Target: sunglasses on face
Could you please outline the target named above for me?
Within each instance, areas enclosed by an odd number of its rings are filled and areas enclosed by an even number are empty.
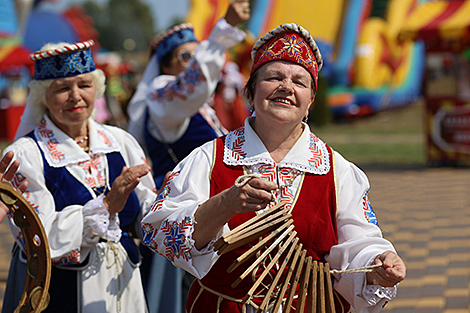
[[[179,51],[176,56],[181,65],[185,66],[186,65],[188,64],[190,60],[194,57],[195,52],[194,51],[182,50],[183,51]]]

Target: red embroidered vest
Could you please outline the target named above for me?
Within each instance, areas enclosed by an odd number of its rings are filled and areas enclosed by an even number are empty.
[[[331,150],[328,146],[330,166],[330,171],[324,175],[306,174],[302,184],[300,193],[294,203],[292,214],[297,235],[307,253],[316,260],[324,261],[325,256],[333,245],[337,244],[336,215],[336,196],[332,154]],[[253,284],[251,275],[247,276],[235,289],[230,286],[254,261],[256,256],[246,262],[247,266],[240,266],[230,273],[226,271],[234,261],[257,242],[255,241],[222,255],[207,275],[200,282],[207,288],[234,299],[243,299],[247,292]],[[211,196],[233,186],[236,179],[240,176],[245,174],[242,166],[229,166],[223,163],[224,145],[225,136],[215,140],[215,160],[211,176]],[[201,312],[216,312],[218,296],[206,290],[201,290],[199,283],[195,281],[188,296],[187,311],[191,313]],[[224,299],[220,304],[220,312],[242,312],[242,304]],[[254,212],[237,214],[228,222],[231,229],[241,224],[255,216]],[[346,305],[345,312],[349,311],[349,306],[343,299],[342,304],[337,303],[337,308]],[[253,300],[258,305],[262,302],[262,298]],[[336,311],[341,312],[342,308]]]

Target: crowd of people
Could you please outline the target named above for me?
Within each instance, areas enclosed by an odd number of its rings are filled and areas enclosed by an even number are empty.
[[[221,255],[214,248],[214,243],[231,230],[282,202],[291,215],[298,239],[310,257],[344,273],[335,276],[336,312],[349,312],[350,306],[358,312],[377,312],[396,296],[398,283],[406,277],[406,267],[391,243],[383,237],[368,199],[369,181],[363,172],[316,136],[306,122],[318,88],[318,77],[323,61],[316,42],[306,29],[294,23],[280,25],[258,40],[252,50],[252,68],[246,84],[235,75],[236,65],[226,61],[226,51],[244,39],[245,33],[240,26],[250,18],[249,0],[235,0],[230,3],[225,16],[216,23],[208,39],[199,42],[190,23],[179,24],[156,36],[151,45],[151,54],[143,76],[128,106],[129,123],[127,130],[95,121],[96,103],[105,91],[105,74],[95,66],[92,51],[93,41],[49,44],[31,56],[35,62],[35,75],[29,86],[28,100],[15,141],[5,149],[0,165],[0,180],[11,182],[36,210],[47,234],[52,262],[50,301],[44,312],[257,312],[272,281],[254,297],[246,297],[258,274],[257,270],[235,288],[231,286],[243,269],[227,272],[229,265],[257,243],[256,239]],[[2,312],[13,312],[20,301],[27,273],[26,249],[22,232],[4,204],[0,202],[0,219],[7,215],[15,241]],[[227,99],[237,93],[246,95],[250,110],[245,113],[243,105],[234,110],[246,120],[229,123],[216,115],[217,92]],[[372,265],[373,271],[349,274],[348,270]],[[283,275],[287,268],[279,267],[275,271]],[[254,262],[258,256],[252,255],[249,262]]]

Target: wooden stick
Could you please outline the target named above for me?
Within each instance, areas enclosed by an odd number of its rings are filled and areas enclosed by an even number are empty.
[[[315,261],[313,261],[312,271],[310,279],[307,302],[307,313],[316,313],[317,305],[317,291],[318,285],[317,287],[318,273],[318,263],[315,259]]]
[[[294,225],[291,225],[278,237],[262,254],[241,276],[231,285],[233,289],[234,288],[250,273],[254,270],[259,263],[275,248],[276,248],[283,239],[294,229]]]
[[[253,229],[249,231],[239,235],[235,235],[227,239],[226,242],[229,244],[233,244],[241,241],[247,238],[257,237],[257,234],[264,233],[266,229],[274,229],[287,220],[291,217],[291,214],[288,215],[283,215],[269,222],[262,225],[260,225],[255,229]]]
[[[271,214],[272,212],[276,211],[284,206],[285,206],[286,202],[282,201],[276,205],[257,215],[233,229],[223,235],[219,240],[228,238],[229,237],[248,226],[253,223],[257,222],[257,221],[262,219],[266,216]]]
[[[292,243],[289,250],[280,267],[280,269],[274,278],[269,289],[268,290],[257,312],[258,313],[259,313],[263,312],[266,308],[273,293],[280,279],[284,273],[290,259],[294,252],[298,246],[298,243],[299,239],[297,236]],[[300,254],[300,249],[299,252]],[[292,272],[291,270],[290,273]]]
[[[233,242],[237,241],[237,238],[242,238],[245,234],[258,230],[263,227],[267,227],[269,226],[278,223],[275,221],[281,220],[285,219],[285,220],[289,219],[292,215],[285,210],[280,210],[282,211],[275,212],[272,214],[257,222],[252,224],[245,228],[233,234],[224,240],[227,242]],[[283,217],[283,219],[278,218]]]
[[[230,244],[226,243],[223,247],[218,250],[218,253],[221,255],[226,253],[239,247],[258,239],[263,236],[271,232],[275,232],[279,225],[274,225],[270,227],[265,229],[264,229],[260,232],[252,234],[251,236]]]
[[[303,269],[299,287],[297,303],[296,310],[296,312],[304,312],[305,304],[308,291],[308,287],[310,276],[312,265],[312,257],[308,256]]]
[[[280,246],[278,251],[265,268],[262,273],[257,279],[253,285],[247,293],[246,297],[245,295],[245,300],[248,300],[249,297],[251,297],[259,286],[270,271],[271,269],[278,260],[283,253],[287,250],[287,248],[291,243],[294,239],[297,233],[296,231],[292,231],[289,235],[289,236],[284,243]]]
[[[303,244],[301,243],[296,247],[295,252],[292,261],[289,266],[285,280],[278,295],[274,308],[272,312],[278,312],[283,301],[283,299],[289,285],[291,279],[294,273],[294,270],[296,267],[297,262],[303,250],[302,251]]]
[[[290,307],[292,304],[295,293],[297,289],[297,285],[299,284],[299,281],[305,259],[306,253],[307,251],[304,249],[301,254],[300,259],[297,266],[295,274],[292,278],[291,280],[289,292],[283,309],[283,313],[287,313],[290,312]]]
[[[321,262],[319,262],[318,288],[319,292],[318,293],[318,306],[319,304],[318,312],[321,313],[326,313],[325,296],[324,274],[324,264]]]
[[[290,226],[293,222],[293,220],[290,220],[269,235],[264,238],[251,248],[236,259],[232,264],[227,270],[227,272],[231,272],[236,268],[254,255],[261,249],[266,246],[268,242],[269,242],[277,236],[286,228]]]
[[[333,286],[330,271],[330,267],[328,263],[325,263],[324,270],[327,291],[326,300],[326,308],[329,313],[335,313],[335,307],[333,290]]]

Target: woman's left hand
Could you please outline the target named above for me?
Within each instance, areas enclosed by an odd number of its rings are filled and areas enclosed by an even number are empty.
[[[103,200],[103,202],[109,212],[111,216],[122,211],[127,200],[131,192],[136,188],[140,181],[140,178],[144,176],[149,173],[151,169],[149,165],[145,164],[141,164],[128,168],[124,167],[121,174],[116,178],[111,188],[111,189]]]
[[[382,266],[374,269],[375,270],[366,274],[367,279],[367,283],[371,285],[379,285],[385,287],[392,287],[403,280],[406,275],[406,267],[403,261],[395,252],[391,251],[385,251],[385,252],[377,256],[372,263],[372,265],[378,264],[382,264]]]

